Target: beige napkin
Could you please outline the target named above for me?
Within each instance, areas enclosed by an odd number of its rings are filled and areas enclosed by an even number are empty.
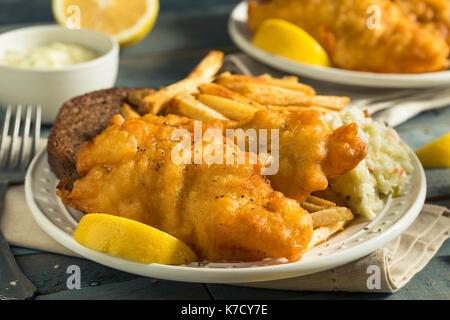
[[[3,212],[0,212],[0,229],[5,238],[11,245],[63,254],[67,255],[78,256],[61,245],[60,245],[44,232],[37,224],[34,220],[26,203],[23,184],[9,187],[5,195]],[[43,150],[47,145],[47,139],[42,138],[39,142],[39,150]],[[10,142],[10,137],[7,137],[7,146]]]
[[[418,272],[427,264],[450,234],[450,211],[443,207],[431,205],[425,205],[419,216],[406,232],[387,246],[362,259],[334,269],[306,276],[283,280],[246,284],[248,286],[290,290],[321,291],[389,292],[394,292],[403,286]],[[32,217],[25,201],[24,190],[23,186],[14,186],[9,188],[6,194],[4,212],[0,218],[0,229],[9,243],[18,246],[62,254],[75,256],[75,254],[60,245],[41,230]],[[378,269],[373,274],[373,266]],[[379,274],[380,278],[374,278]]]
[[[5,194],[4,211],[0,216],[0,229],[7,241],[12,245],[28,248],[41,250],[60,254],[76,256],[76,254],[67,249],[55,241],[42,230],[34,220],[26,203],[24,191],[24,185],[18,186],[11,186]]]

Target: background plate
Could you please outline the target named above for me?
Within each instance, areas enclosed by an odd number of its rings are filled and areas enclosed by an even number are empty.
[[[404,195],[387,201],[384,209],[376,219],[372,221],[357,219],[350,224],[346,229],[304,255],[300,261],[292,263],[281,264],[277,261],[269,260],[258,263],[199,263],[183,266],[173,266],[157,264],[145,264],[119,258],[105,254],[86,248],[75,241],[72,236],[73,232],[82,216],[81,212],[68,207],[64,206],[54,191],[59,181],[50,168],[47,161],[47,153],[44,149],[33,160],[28,170],[25,181],[25,191],[26,199],[35,220],[46,233],[62,245],[83,257],[107,266],[127,272],[145,276],[178,281],[213,283],[241,283],[283,279],[318,272],[339,266],[368,255],[393,240],[403,232],[416,218],[423,206],[426,192],[426,183],[423,167],[412,152],[414,167],[411,180]]]
[[[229,33],[233,41],[239,48],[252,57],[257,60],[276,69],[292,74],[293,73],[314,79],[343,84],[367,87],[400,88],[423,88],[450,84],[450,71],[445,71],[417,74],[388,74],[364,72],[353,71],[329,67],[315,66],[294,61],[275,55],[271,54],[256,47],[251,43],[252,34],[247,25],[247,2],[242,2],[234,8],[229,19],[228,26]]]

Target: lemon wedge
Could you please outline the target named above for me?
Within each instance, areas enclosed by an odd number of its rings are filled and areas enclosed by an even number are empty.
[[[106,214],[93,213],[85,215],[81,220],[73,235],[74,239],[79,243],[91,249],[119,257],[143,263],[156,263],[173,265],[186,264],[197,260],[195,253],[185,244],[181,241],[166,233],[142,223],[129,219]]]
[[[446,168],[450,167],[450,132],[445,135],[424,146],[416,151],[416,154],[425,168]]]
[[[287,21],[280,19],[266,19],[255,33],[252,43],[259,48],[265,51],[297,61],[309,64],[313,64],[323,66],[329,66],[330,62],[327,54],[318,42],[314,38],[301,28]]]
[[[152,28],[158,15],[159,7],[159,0],[92,0],[52,0],[53,15],[59,24],[71,28],[86,28],[106,33],[112,36],[118,41],[121,46],[126,46],[134,43],[145,37]]]

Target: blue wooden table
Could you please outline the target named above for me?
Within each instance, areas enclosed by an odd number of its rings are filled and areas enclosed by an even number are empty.
[[[283,291],[247,288],[237,286],[184,283],[146,278],[111,269],[87,260],[21,248],[13,248],[19,265],[39,290],[37,299],[294,299],[450,299],[450,290],[447,282],[437,281],[441,279],[450,279],[450,241],[447,241],[428,265],[403,288],[394,294],[367,294]],[[238,51],[227,35],[226,25],[229,13],[238,0],[198,0],[194,1],[162,0],[159,18],[152,33],[141,43],[122,51],[117,86],[150,87],[154,88],[172,83],[184,77],[209,49],[218,49],[230,54]],[[0,1],[0,33],[9,30],[28,25],[53,23],[50,1],[11,0],[6,2]],[[450,107],[436,111],[431,111],[420,115],[396,128],[402,138],[414,149],[450,131]],[[429,188],[426,202],[450,207],[450,169],[435,169],[426,171]],[[70,265],[79,265],[82,271],[81,290],[68,290],[66,286],[67,275],[66,268]],[[48,134],[49,128],[45,127],[43,131],[44,135]]]

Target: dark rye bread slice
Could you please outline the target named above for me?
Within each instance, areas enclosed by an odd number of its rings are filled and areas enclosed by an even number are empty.
[[[64,103],[50,131],[47,148],[48,152],[48,162],[53,171],[59,179],[68,178],[69,185],[79,178],[76,168],[77,155],[83,143],[93,138],[106,128],[110,119],[116,114],[120,113],[123,104],[126,100],[127,94],[135,88],[113,88],[93,92],[80,96],[74,98]]]

